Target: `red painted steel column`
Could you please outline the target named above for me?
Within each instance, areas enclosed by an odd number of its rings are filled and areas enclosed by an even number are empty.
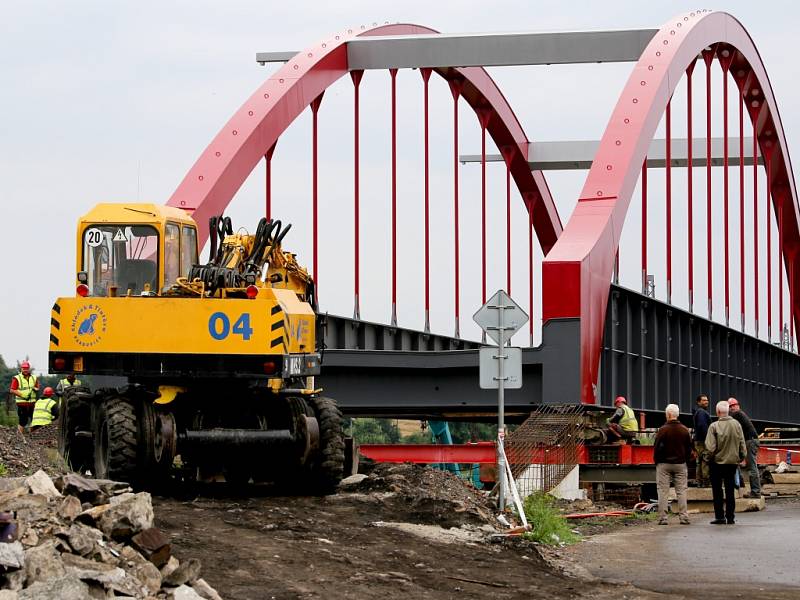
[[[642,238],[641,245],[642,294],[648,295],[647,282],[647,156],[642,164],[641,183],[641,224]]]
[[[665,200],[666,210],[666,255],[667,303],[671,305],[672,277],[672,266],[671,253],[672,247],[671,230],[672,202],[671,193],[672,189],[671,176],[671,100],[667,102],[665,130],[666,138],[666,170],[665,174],[666,188],[665,192],[666,196]]]
[[[271,178],[272,180],[271,167],[271,162],[275,150],[276,144],[272,144],[274,145],[269,149],[265,155],[265,216],[267,220],[271,220],[272,216]]]
[[[712,187],[711,154],[711,67],[713,60],[714,52],[702,52],[706,67],[706,188],[707,201],[706,205],[707,237],[707,285],[708,317],[710,321],[713,317],[713,277],[712,254]]]
[[[360,180],[359,175],[359,111],[360,107],[359,98],[359,88],[363,75],[363,70],[350,71],[351,78],[354,86],[354,314],[353,318],[360,321],[360,300],[359,296],[360,272],[360,211],[359,203],[360,199],[359,195],[360,191],[359,186]]]
[[[459,174],[458,170],[459,130],[459,101],[462,85],[461,80],[450,80],[449,84],[453,98],[453,156],[454,222],[454,301],[455,337],[460,338],[460,240],[459,231],[460,227],[459,214]]]
[[[506,292],[511,295],[512,254],[511,247],[511,165],[514,155],[514,146],[505,146],[500,150],[505,163],[506,169],[506,267],[507,283]]]
[[[724,209],[724,243],[725,249],[724,253],[725,261],[725,322],[728,327],[730,323],[730,279],[729,270],[730,266],[729,243],[729,151],[728,128],[728,72],[730,51],[726,49],[722,51],[722,56],[720,62],[722,68],[723,84],[723,183]],[[727,57],[725,53],[729,53]]]
[[[491,114],[490,110],[481,108],[477,110],[478,117],[481,128],[481,215],[482,232],[481,237],[482,275],[482,303],[485,304],[487,300],[487,292],[486,259],[487,252],[486,248],[487,244],[486,221],[486,132]]]
[[[778,251],[776,255],[778,266],[778,283],[779,305],[779,322],[781,334],[781,344],[784,345],[786,341],[783,336],[785,329],[785,325],[783,319],[783,256],[783,197],[781,194],[778,201]]]
[[[320,94],[311,104],[312,118],[312,272],[312,276],[319,289],[318,278],[318,111],[324,94]]]
[[[745,275],[745,197],[744,174],[744,103],[742,95],[740,91],[739,96],[739,179],[740,204],[739,206],[740,216],[740,295],[741,325],[742,332],[744,332],[746,324],[745,316],[746,312]]]
[[[532,348],[534,345],[534,270],[535,266],[534,262],[533,243],[533,230],[534,232],[532,211],[528,210],[528,242],[529,250],[528,254],[529,258],[529,323],[530,345]]]
[[[688,248],[687,252],[688,272],[688,296],[689,312],[693,312],[693,195],[693,145],[692,100],[692,75],[696,63],[694,60],[686,70],[687,86],[687,160],[688,167],[687,178],[687,208],[688,238],[687,242]]]
[[[756,124],[753,118],[753,205],[754,227],[754,294],[755,336],[759,338],[759,255],[758,232],[758,177]],[[771,310],[770,287],[770,270],[768,261],[767,266],[767,292],[768,296],[767,307],[767,319],[768,339],[771,344]],[[769,201],[767,204],[767,221],[769,224]]]
[[[429,253],[430,235],[429,210],[429,185],[430,181],[429,174],[429,81],[432,70],[429,68],[419,69],[423,80],[424,124],[424,236],[424,268],[425,284],[424,288],[425,318],[424,332],[428,333],[430,329],[429,309],[430,311],[429,292],[430,273],[429,268],[430,257]]]
[[[392,197],[391,216],[392,254],[392,302],[391,325],[397,326],[397,144],[396,121],[397,102],[396,99],[396,80],[398,69],[394,68],[389,70],[391,79],[391,180]]]
[[[506,163],[506,208],[507,212],[506,233],[507,237],[506,241],[507,267],[507,289],[506,291],[509,296],[511,295],[511,275],[512,269],[511,238],[511,195],[510,156]]]
[[[794,327],[795,329],[794,320],[794,261],[796,254],[793,254],[789,259],[789,271],[788,275],[789,283],[789,349],[794,353]]]
[[[769,324],[767,328],[771,333],[772,329],[772,226],[772,190],[769,180],[767,176],[767,214],[766,218],[767,228],[767,311]],[[778,337],[783,343],[783,316],[778,317]],[[753,156],[755,156],[758,150],[758,139],[756,135],[755,127],[753,127]],[[764,170],[769,174],[769,160],[765,155],[764,160]],[[769,338],[772,342],[772,333]]]

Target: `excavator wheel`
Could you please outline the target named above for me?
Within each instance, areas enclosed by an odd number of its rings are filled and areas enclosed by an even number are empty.
[[[82,386],[70,386],[65,391],[61,403],[58,427],[59,436],[58,441],[58,449],[66,464],[72,471],[83,472],[88,469],[93,469],[94,451],[91,435],[91,407],[90,400],[92,396],[89,388]]]
[[[137,430],[138,422],[135,406],[127,399],[112,392],[106,392],[95,408],[94,463],[96,477],[129,482],[135,482],[138,469],[137,451],[138,445],[138,437]]]
[[[344,470],[344,439],[341,412],[333,399],[315,395],[307,400],[311,406],[319,424],[319,448],[311,460],[310,469],[310,483],[313,491],[320,494],[325,495],[334,493],[343,476]]]

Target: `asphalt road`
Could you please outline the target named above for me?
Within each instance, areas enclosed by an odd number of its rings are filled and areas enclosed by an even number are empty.
[[[627,582],[644,589],[692,598],[716,599],[720,598],[757,597],[761,600],[800,598],[800,562],[796,556],[800,537],[800,500],[769,500],[765,512],[736,514],[737,524],[732,526],[709,525],[713,515],[703,513],[691,515],[691,526],[680,526],[676,517],[671,517],[670,526],[651,525],[595,536],[573,547],[569,552],[594,576],[610,581]]]

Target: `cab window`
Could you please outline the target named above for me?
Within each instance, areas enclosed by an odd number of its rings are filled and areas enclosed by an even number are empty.
[[[129,289],[131,293],[140,294],[147,287],[152,290],[156,289],[158,278],[158,244],[159,238],[157,228],[147,225],[104,224],[89,225],[84,231],[83,242],[82,265],[88,276],[87,284],[92,296],[107,296],[109,287],[116,287],[120,295],[125,295]]]
[[[165,236],[164,251],[165,255],[164,268],[164,290],[170,288],[176,281],[181,274],[180,247],[180,228],[177,224],[171,223],[167,223],[165,229]]]
[[[187,277],[192,265],[198,264],[197,238],[196,229],[190,226],[183,226],[182,230],[181,245],[181,276]]]

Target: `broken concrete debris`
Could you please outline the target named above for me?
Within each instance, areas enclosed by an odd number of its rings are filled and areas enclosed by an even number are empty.
[[[169,538],[153,526],[153,510],[150,493],[134,493],[126,483],[88,479],[76,474],[65,474],[53,480],[42,470],[28,477],[0,479],[0,511],[3,533],[0,539],[0,600],[13,599],[62,600],[124,596],[137,598],[221,600],[219,594],[200,577],[201,563],[195,559],[180,561],[172,554]]]

